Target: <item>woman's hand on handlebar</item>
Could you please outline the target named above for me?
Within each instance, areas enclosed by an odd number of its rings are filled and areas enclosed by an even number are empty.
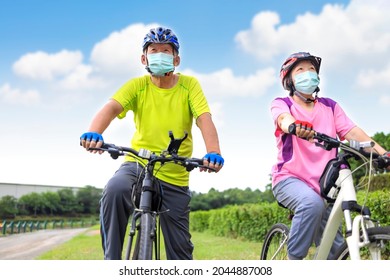
[[[101,148],[104,143],[104,141],[102,135],[98,133],[94,132],[85,132],[87,133],[83,133],[80,138],[80,145],[84,147],[86,150],[91,152],[92,153],[98,153],[100,154],[104,152],[101,150],[90,150],[90,148]]]
[[[290,134],[293,134],[300,138],[302,138],[312,142],[314,141],[315,129],[314,131],[313,126],[311,123],[304,121],[296,120],[294,123],[290,124],[289,128],[288,129]]]
[[[203,158],[203,164],[213,169],[213,170],[208,169],[204,168],[200,168],[200,171],[208,171],[209,173],[215,171],[213,172],[217,172],[223,167],[224,163],[224,160],[222,156],[218,153],[212,152],[211,153],[207,153]]]

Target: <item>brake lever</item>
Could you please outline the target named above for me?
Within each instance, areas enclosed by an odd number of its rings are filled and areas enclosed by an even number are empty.
[[[210,171],[216,172],[216,169],[214,168],[212,168],[203,164],[203,160],[197,159],[194,161],[193,159],[188,161],[183,162],[183,164],[187,171],[189,172],[196,168],[202,169],[212,170]]]

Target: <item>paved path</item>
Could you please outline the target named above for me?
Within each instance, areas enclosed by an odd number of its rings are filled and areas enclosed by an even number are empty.
[[[76,229],[63,229],[45,230],[16,234],[5,236],[0,236],[0,260],[32,260],[44,253],[69,240],[75,236],[88,230],[88,228],[78,228]]]

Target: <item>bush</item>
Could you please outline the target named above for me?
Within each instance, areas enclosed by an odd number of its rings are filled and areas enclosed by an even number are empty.
[[[218,236],[221,236],[235,238],[242,238],[253,241],[262,240],[271,225],[277,222],[289,223],[288,217],[289,211],[279,206],[276,202],[272,203],[264,203],[259,204],[250,204],[226,206],[224,208],[206,211],[199,211],[191,212],[190,216],[191,221],[190,225],[192,230],[201,232],[207,230]]]
[[[207,230],[218,236],[237,238],[241,238],[252,241],[256,241],[263,240],[266,233],[273,224],[280,223],[290,224],[289,215],[289,210],[279,206],[276,202],[270,203],[263,202],[259,204],[250,204],[227,206],[223,208],[205,211],[199,211],[191,212],[190,217],[190,229],[195,231],[202,232]],[[368,196],[365,205],[369,207],[371,211],[372,217],[377,218],[382,225],[390,225],[390,192],[387,190],[380,190],[368,193]],[[357,194],[357,199],[359,204],[363,204],[366,193],[360,190]]]
[[[382,174],[378,174],[371,177],[370,188],[370,190],[371,192],[379,190],[385,190],[390,191],[390,173],[386,173]],[[359,185],[364,186],[368,183],[368,177],[366,176],[364,177],[362,177],[359,182]]]

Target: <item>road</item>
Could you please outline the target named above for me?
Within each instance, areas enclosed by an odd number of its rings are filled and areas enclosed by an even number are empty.
[[[33,260],[42,254],[69,240],[75,236],[88,230],[88,228],[79,228],[75,229],[65,229],[43,230],[5,236],[0,236],[0,260]]]

